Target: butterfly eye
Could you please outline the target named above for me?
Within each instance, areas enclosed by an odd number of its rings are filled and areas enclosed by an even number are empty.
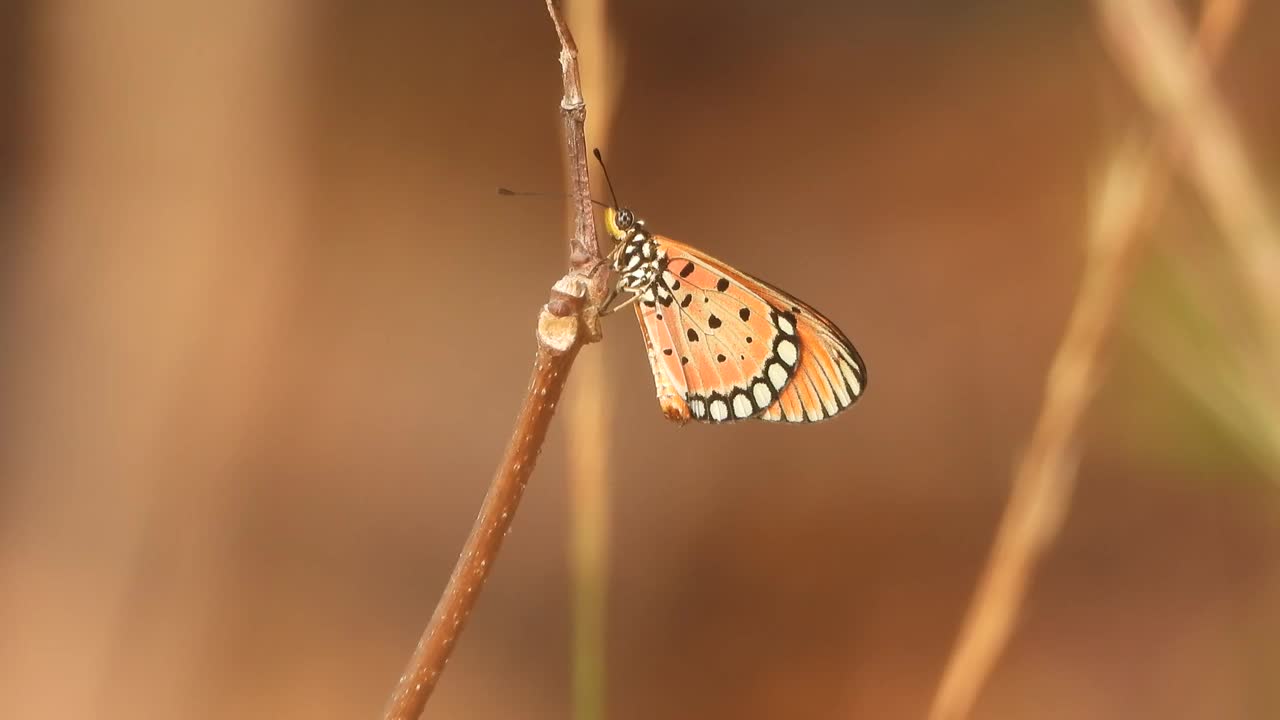
[[[620,229],[626,230],[634,224],[634,214],[628,209],[619,209],[616,217],[616,221]]]

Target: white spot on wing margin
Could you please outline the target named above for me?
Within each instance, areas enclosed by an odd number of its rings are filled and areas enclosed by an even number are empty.
[[[689,404],[692,414],[696,417],[701,418],[706,416],[706,410],[707,410],[705,401],[699,398],[694,398]]]
[[[778,319],[778,326],[786,335],[795,335],[795,327],[787,317],[779,314]]]
[[[777,346],[777,355],[789,366],[795,367],[798,357],[798,350],[795,344],[791,341],[786,339],[782,339]]]
[[[710,414],[713,420],[720,421],[726,420],[729,416],[729,408],[723,399],[716,399],[710,403]]]
[[[781,391],[786,384],[789,378],[788,374],[781,363],[774,362],[770,364],[767,369],[767,373],[770,381],[776,391]]]
[[[772,398],[767,384],[759,380],[751,389],[757,405],[763,408],[768,406],[771,402]]]

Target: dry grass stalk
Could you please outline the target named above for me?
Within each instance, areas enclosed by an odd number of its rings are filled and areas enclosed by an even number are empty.
[[[605,715],[605,638],[610,530],[608,473],[610,409],[603,346],[578,358],[572,387],[566,402],[569,509],[569,560],[572,590],[572,716],[578,720],[597,720]],[[572,0],[566,5],[570,23],[577,31],[577,40],[585,58],[591,59],[582,66],[584,95],[592,98],[592,124],[587,130],[588,147],[607,148],[619,88],[621,52],[609,36],[605,0]]]
[[[1012,490],[981,580],[928,715],[933,720],[958,720],[968,716],[980,691],[1011,636],[1035,568],[1059,532],[1074,490],[1077,459],[1076,444],[1081,420],[1102,377],[1104,345],[1114,329],[1143,249],[1142,239],[1163,205],[1171,171],[1183,154],[1180,120],[1165,113],[1153,140],[1131,138],[1109,166],[1100,188],[1090,238],[1086,274],[1046,381],[1045,395],[1033,434],[1014,476]],[[1237,0],[1208,0],[1203,9],[1197,53],[1207,64],[1219,56],[1238,23],[1243,4]],[[1114,5],[1133,3],[1137,0],[1099,0],[1104,17]],[[1114,42],[1126,44],[1133,38],[1115,32]],[[1162,0],[1143,0],[1146,5],[1168,5]],[[1136,44],[1128,49],[1137,54],[1148,51]],[[1189,42],[1176,47],[1179,53],[1186,54]]]

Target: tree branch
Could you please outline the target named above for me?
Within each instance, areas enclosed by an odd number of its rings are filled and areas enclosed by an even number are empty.
[[[928,715],[931,720],[959,720],[967,716],[1011,635],[1036,566],[1057,536],[1070,504],[1075,482],[1077,435],[1082,418],[1102,377],[1105,345],[1113,331],[1144,246],[1141,242],[1164,202],[1172,170],[1186,152],[1167,116],[1153,138],[1144,139],[1139,131],[1132,134],[1125,148],[1135,154],[1117,156],[1101,189],[1085,278],[1046,381],[1045,395],[1037,423],[1014,477],[1012,490],[982,578]],[[1237,24],[1241,0],[1205,0],[1197,49],[1209,62],[1217,59]]]
[[[452,652],[492,567],[537,459],[572,364],[583,344],[600,340],[599,307],[607,292],[607,267],[599,248],[590,194],[587,154],[584,132],[585,110],[578,67],[576,46],[556,0],[547,0],[547,8],[560,40],[564,94],[561,105],[570,174],[570,194],[575,212],[574,232],[570,240],[569,272],[556,283],[538,319],[537,348],[532,378],[509,444],[442,596],[384,712],[384,720],[415,720],[420,716]]]

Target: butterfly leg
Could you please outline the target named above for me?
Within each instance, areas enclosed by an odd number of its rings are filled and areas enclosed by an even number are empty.
[[[633,293],[631,297],[616,306],[612,308],[607,308],[608,304],[614,300],[622,291],[622,286],[620,285],[614,288],[608,298],[602,305],[608,309],[601,311],[600,315],[603,316],[611,314],[630,305],[638,300],[643,293],[632,290],[627,291]]]
[[[613,247],[607,255],[607,259],[611,262],[616,262],[616,261],[622,250],[625,246],[625,242],[615,242]]]
[[[601,302],[599,307],[601,308],[599,315],[602,316],[609,314],[613,311],[607,308],[617,297],[621,291],[616,286],[611,289],[607,297]]]
[[[611,290],[609,295],[600,305],[601,308],[600,317],[614,312],[606,308],[617,298],[621,291],[621,284],[614,286]],[[625,243],[617,242],[606,257],[609,262],[616,269],[616,261]]]

